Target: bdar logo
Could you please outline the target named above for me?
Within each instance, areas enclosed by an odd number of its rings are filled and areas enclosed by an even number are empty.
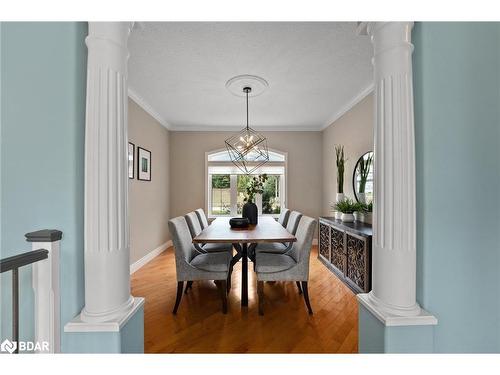
[[[0,344],[0,351],[4,352],[8,352],[12,354],[16,349],[17,347],[17,343],[15,342],[11,342],[10,340],[6,339]]]

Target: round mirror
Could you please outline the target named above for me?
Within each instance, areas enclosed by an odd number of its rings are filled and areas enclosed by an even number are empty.
[[[373,152],[369,151],[360,157],[357,162],[354,169],[353,176],[353,189],[356,200],[361,203],[368,203],[372,202],[373,198]]]

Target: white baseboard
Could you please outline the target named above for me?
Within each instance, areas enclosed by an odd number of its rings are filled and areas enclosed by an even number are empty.
[[[147,254],[137,261],[130,265],[130,274],[132,274],[141,268],[149,262],[159,255],[168,248],[172,246],[172,241],[170,240],[165,243],[159,246]]]
[[[318,239],[316,238],[314,239],[313,240],[312,245],[314,246],[318,245]]]

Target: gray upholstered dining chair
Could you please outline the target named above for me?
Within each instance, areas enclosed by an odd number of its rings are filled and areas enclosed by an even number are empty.
[[[299,223],[303,214],[297,211],[291,211],[290,215],[289,216],[286,228],[289,232],[295,235],[297,231]]]
[[[278,222],[284,227],[286,228],[288,222],[289,216],[291,211],[289,209],[285,208],[281,211],[279,218],[278,217]]]
[[[275,253],[281,254],[286,252],[290,250],[292,246],[292,243],[281,243],[277,242],[275,243],[269,243],[259,244],[256,249],[256,252],[260,252]],[[303,214],[297,211],[291,211],[287,222],[286,229],[292,234],[296,234],[299,222]]]
[[[207,243],[202,245],[194,244],[198,251],[203,253],[212,252],[227,252],[232,253],[232,244],[224,243]],[[198,216],[195,212],[191,212],[184,216],[187,222],[192,239],[193,239],[201,233],[203,229],[202,228]]]
[[[314,233],[316,226],[316,220],[307,216],[303,216],[300,221],[296,234],[297,240],[292,246],[290,250],[283,254],[259,252],[256,255],[255,269],[257,277],[257,288],[259,304],[259,314],[263,316],[264,296],[264,281],[295,281],[297,285],[302,292],[309,314],[313,313],[310,303],[308,291],[309,263],[310,254]]]
[[[202,230],[208,227],[209,225],[208,220],[203,209],[201,208],[199,208],[194,211],[198,217]]]
[[[173,314],[176,314],[182,297],[182,293],[184,286],[184,282],[191,282],[201,280],[215,280],[221,296],[223,313],[227,314],[227,280],[229,272],[232,255],[228,252],[201,253],[193,246],[191,235],[186,221],[184,217],[177,217],[170,220],[168,224],[174,246],[176,267],[177,287],[177,294]]]

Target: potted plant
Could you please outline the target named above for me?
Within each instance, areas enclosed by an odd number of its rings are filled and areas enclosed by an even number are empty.
[[[353,213],[354,219],[356,221],[363,221],[363,216],[366,204],[365,206],[365,204],[361,202],[358,202],[353,205],[355,205],[355,209]]]
[[[372,218],[373,206],[373,202],[371,202],[369,203],[364,205],[363,216],[363,222],[370,224],[372,224]]]
[[[358,163],[358,170],[360,182],[359,183],[358,194],[358,198],[361,203],[365,203],[365,189],[368,178],[373,160],[373,153],[369,153],[367,157],[361,157]]]
[[[255,225],[258,223],[258,209],[255,203],[255,198],[256,194],[262,194],[264,185],[268,178],[266,173],[261,175],[252,177],[248,183],[246,187],[246,196],[244,199],[245,203],[242,209],[242,217],[248,218],[250,224]]]
[[[344,222],[352,222],[354,221],[354,217],[353,213],[354,213],[356,209],[356,205],[353,201],[352,199],[346,197],[342,200],[336,203],[335,205],[335,209],[340,212],[341,212],[341,220]]]
[[[344,145],[336,145],[335,148],[336,157],[337,175],[337,189],[336,202],[338,203],[344,199],[344,190],[343,192],[344,183],[345,161],[346,161],[344,151]],[[335,219],[340,219],[340,214],[338,210],[335,214]]]

